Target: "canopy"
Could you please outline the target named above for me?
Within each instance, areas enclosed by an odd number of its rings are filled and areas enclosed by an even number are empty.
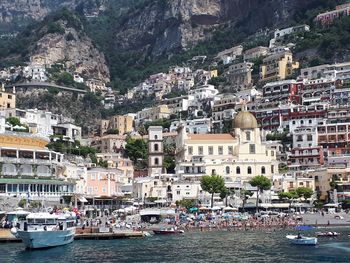
[[[162,199],[158,200],[155,200],[154,203],[163,203],[161,204],[168,202],[166,200]]]
[[[196,207],[192,207],[190,208],[189,209],[190,212],[198,211],[198,208]]]
[[[315,228],[312,226],[304,225],[306,226],[300,225],[302,226],[296,226],[296,230],[311,230]]]
[[[222,209],[218,206],[215,206],[210,209],[212,210],[218,210]]]
[[[337,207],[340,205],[338,203],[334,204],[335,203],[330,203],[323,206],[326,207]]]
[[[227,211],[238,211],[238,208],[234,207],[225,207],[224,210]]]

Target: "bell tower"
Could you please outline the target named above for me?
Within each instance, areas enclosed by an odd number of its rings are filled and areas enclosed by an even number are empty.
[[[148,155],[149,153],[148,162],[148,175],[152,177],[156,176],[157,175],[161,175],[163,171],[163,161],[164,157],[163,144],[163,128],[160,126],[150,126],[148,130]]]

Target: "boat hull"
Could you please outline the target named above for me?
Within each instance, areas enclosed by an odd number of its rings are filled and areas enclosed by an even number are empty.
[[[26,248],[33,249],[46,248],[60,246],[68,244],[73,242],[75,234],[75,229],[67,229],[69,230],[49,231],[24,231],[18,230],[15,237],[22,239],[23,243],[25,244]]]
[[[317,238],[315,237],[306,237],[298,238],[298,236],[290,235],[289,235],[285,237],[288,239],[289,239],[290,243],[294,245],[309,245],[313,246],[317,244]]]
[[[185,232],[182,230],[177,230],[173,231],[169,230],[170,231],[164,230],[153,230],[154,233],[158,235],[167,235],[178,234],[182,234]]]

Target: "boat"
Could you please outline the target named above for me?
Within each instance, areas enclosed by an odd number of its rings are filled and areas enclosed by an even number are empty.
[[[298,245],[316,245],[317,243],[317,238],[315,237],[307,237],[300,235],[287,235],[286,238],[290,240],[291,244]]]
[[[173,227],[169,228],[162,228],[157,230],[153,230],[154,233],[158,235],[162,235],[175,234],[183,234],[184,232],[184,230],[180,230],[175,227],[176,228]]]
[[[329,231],[330,232],[316,232],[316,235],[320,237],[336,237],[340,235],[341,234],[337,232],[333,232]]]
[[[46,213],[32,213],[27,216],[25,221],[21,221],[16,227],[11,228],[11,233],[17,238],[21,239],[25,245],[26,248],[33,249],[54,247],[68,244],[73,242],[75,234],[76,227],[75,226],[75,213],[68,212],[60,214],[53,214],[44,212]]]
[[[14,211],[6,213],[6,215],[3,221],[3,225],[1,225],[5,228],[11,228],[16,226],[18,222],[25,220],[26,218],[26,217],[31,213],[20,208],[19,210],[19,208]]]

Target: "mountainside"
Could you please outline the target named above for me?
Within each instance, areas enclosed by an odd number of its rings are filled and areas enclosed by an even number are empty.
[[[28,28],[20,33],[15,40],[10,39],[2,50],[0,46],[0,55],[6,58],[2,62],[14,60],[25,62],[30,61],[36,61],[47,64],[52,65],[57,63],[64,64],[66,68],[72,72],[76,72],[87,78],[97,78],[109,83],[110,78],[109,69],[106,63],[104,55],[94,45],[91,40],[86,34],[83,26],[79,18],[66,10],[48,15],[43,21]]]

